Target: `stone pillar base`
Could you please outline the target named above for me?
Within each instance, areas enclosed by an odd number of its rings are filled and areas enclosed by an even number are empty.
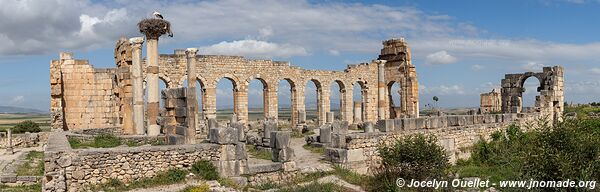
[[[161,127],[158,125],[149,125],[147,133],[148,136],[157,136],[161,133],[160,132]]]

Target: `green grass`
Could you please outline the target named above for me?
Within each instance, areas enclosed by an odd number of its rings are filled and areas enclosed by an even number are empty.
[[[291,135],[292,138],[304,138],[305,136],[309,136],[315,134],[313,131],[309,131],[305,133],[303,133],[299,130],[292,130]]]
[[[19,176],[42,176],[44,172],[44,162],[43,160],[44,154],[43,152],[35,151],[31,151],[27,154],[26,161],[26,162],[20,165],[16,170],[16,174]]]
[[[492,182],[497,182],[511,178],[515,178],[518,176],[514,174],[517,172],[509,166],[492,166],[459,160],[456,165],[450,168],[450,171],[453,172],[458,173],[461,178],[470,177],[477,177],[483,179],[483,180],[488,179]]]
[[[92,142],[83,141],[79,139],[73,138],[69,138],[68,140],[70,144],[73,149],[86,148],[113,148],[118,146],[122,144],[123,142],[121,139],[113,135],[103,134],[105,135],[100,135],[96,136]]]
[[[210,162],[206,160],[202,160],[197,162],[192,165],[191,172],[200,177],[206,180],[215,180],[219,179],[219,174],[216,170],[216,167]]]
[[[105,191],[110,192],[125,191],[140,188],[148,188],[158,186],[168,185],[183,182],[188,171],[183,170],[179,169],[171,169],[167,171],[157,174],[155,177],[142,179],[131,182],[126,185],[126,184],[116,179],[111,179],[109,182],[94,188],[94,191]]]
[[[303,144],[303,148],[313,153],[324,154],[325,152],[325,148],[321,147],[314,147],[309,144],[305,144],[304,146]]]
[[[253,145],[246,145],[247,151],[251,156],[259,159],[272,160],[272,155],[271,153],[267,151],[257,150],[255,146]]]
[[[210,186],[208,184],[204,183],[198,186],[189,186],[178,192],[210,192]]]
[[[153,140],[148,142],[142,143],[138,143],[131,140],[127,141],[113,135],[107,134],[103,135],[99,135],[94,137],[93,141],[85,141],[75,138],[67,138],[70,144],[73,149],[88,148],[113,148],[122,145],[126,145],[130,147],[134,147],[139,146],[145,144],[149,144],[154,146],[167,144],[161,140]]]
[[[337,175],[339,177],[349,183],[360,186],[364,188],[368,186],[370,181],[371,181],[371,178],[367,176],[361,175],[355,172],[335,164],[333,174]]]
[[[600,113],[600,107],[594,106],[583,106],[573,107],[565,106],[565,109],[564,114],[570,113],[574,112],[577,113],[577,117],[582,118],[587,118],[589,113],[591,112],[596,113]]]
[[[347,190],[340,186],[332,183],[324,183],[312,182],[307,185],[303,186],[292,186],[280,189],[279,191],[282,192],[342,192],[347,191]]]
[[[10,186],[2,184],[0,184],[0,191],[5,192],[27,192],[38,191],[42,191],[42,187],[41,184],[26,185],[16,186]]]

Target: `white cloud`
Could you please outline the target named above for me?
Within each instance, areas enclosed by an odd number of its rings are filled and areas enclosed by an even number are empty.
[[[13,104],[19,104],[24,102],[25,100],[24,96],[16,96],[12,98],[10,103]]]
[[[520,69],[527,71],[533,72],[536,71],[542,71],[542,68],[546,66],[546,65],[539,63],[533,62],[529,62],[525,64],[524,63],[521,67],[520,65]]]
[[[466,93],[465,89],[463,85],[445,85],[433,86],[419,85],[419,88],[422,93],[429,95],[465,95]]]
[[[333,50],[329,50],[329,53],[332,55],[336,55],[334,56],[340,55],[340,52],[337,50],[331,49]]]
[[[477,64],[475,64],[471,66],[471,68],[473,71],[477,71],[481,70],[485,68],[484,66]]]
[[[254,40],[237,40],[239,41],[225,42],[225,41],[209,46],[200,48],[201,54],[233,55],[239,55],[251,57],[269,58],[276,57],[288,57],[300,55],[307,55],[307,51],[303,47],[295,46],[287,44],[278,44],[264,41]]]
[[[433,53],[426,56],[425,60],[426,64],[433,65],[440,65],[453,63],[457,61],[457,58],[449,54],[445,51],[440,51]]]
[[[591,73],[596,75],[600,75],[600,68],[592,68],[588,71]]]

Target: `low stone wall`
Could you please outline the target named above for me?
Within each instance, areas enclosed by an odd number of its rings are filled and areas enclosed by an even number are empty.
[[[82,129],[71,131],[76,134],[89,135],[100,135],[104,134],[117,135],[122,135],[123,133],[122,128],[118,127],[110,127],[106,128],[98,128],[86,129]]]
[[[158,173],[173,168],[188,168],[195,162],[201,160],[211,160],[217,167],[222,176],[227,176],[244,174],[247,169],[247,157],[239,152],[237,145],[233,144],[219,145],[221,144],[206,143],[191,145],[177,145],[130,147],[98,149],[71,149],[67,140],[66,133],[56,132],[51,135],[45,154],[45,175],[43,179],[43,191],[79,191],[87,187],[107,182],[111,179],[116,179],[126,182],[136,179],[154,176]]]
[[[32,133],[16,134],[12,134],[12,142],[13,148],[22,148],[35,147],[47,142],[49,132],[42,132],[38,133]],[[9,143],[8,138],[6,134],[1,134],[0,137],[0,149],[4,149],[8,147]]]
[[[468,158],[470,153],[468,148],[481,139],[488,139],[493,132],[507,128],[511,124],[523,125],[536,119],[540,114],[533,113],[531,114],[503,114],[475,115],[431,117],[382,120],[378,122],[377,127],[381,132],[377,131],[368,133],[355,133],[343,135],[337,134],[332,135],[331,147],[327,149],[327,158],[332,162],[337,163],[361,173],[366,174],[370,173],[370,169],[378,167],[381,160],[377,152],[377,147],[382,144],[389,144],[406,136],[418,134],[433,135],[437,137],[440,145],[445,148],[451,162],[455,162],[458,158]]]

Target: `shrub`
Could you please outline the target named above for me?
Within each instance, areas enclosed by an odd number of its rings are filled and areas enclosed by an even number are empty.
[[[375,186],[374,191],[397,191],[396,182],[397,177],[407,180],[413,179],[423,181],[428,180],[439,179],[444,176],[446,168],[449,167],[448,157],[443,148],[437,144],[437,139],[433,136],[425,136],[420,134],[405,137],[404,139],[399,139],[390,145],[382,145],[378,147],[378,152],[382,159],[382,166],[375,170],[374,175],[375,180],[382,184]]]
[[[219,179],[219,175],[217,171],[215,166],[210,162],[206,160],[202,160],[197,162],[192,165],[191,172],[197,175],[206,180],[215,180]]]
[[[182,190],[181,192],[210,192],[210,186],[208,184],[204,183],[202,185],[196,186],[189,186]]]
[[[41,130],[38,124],[30,120],[25,120],[27,121],[23,121],[16,124],[13,129],[13,133],[20,133],[31,132],[29,133],[41,132]]]

